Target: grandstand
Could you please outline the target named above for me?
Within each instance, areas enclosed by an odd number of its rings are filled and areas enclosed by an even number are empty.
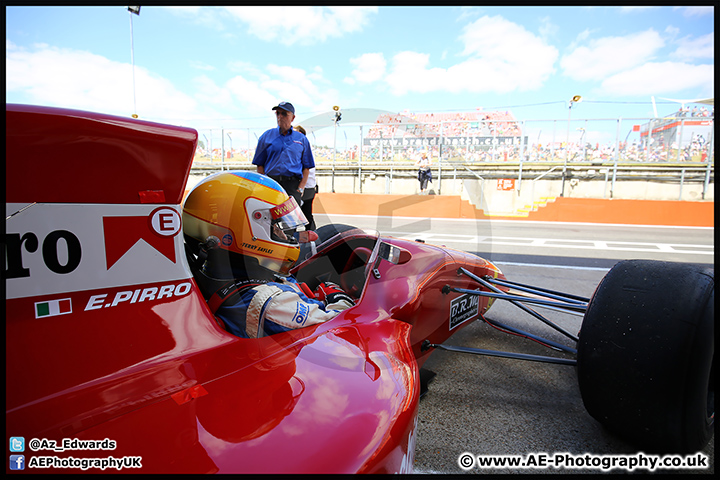
[[[684,148],[688,147],[699,138],[703,138],[702,143],[711,138],[713,130],[714,117],[705,110],[703,114],[686,118],[686,114],[682,109],[675,114],[659,119],[654,119],[649,122],[644,124],[639,127],[642,142],[646,143],[648,139],[648,132],[650,132],[651,143],[670,145],[674,145],[673,148],[679,147]],[[677,145],[679,139],[680,145]]]
[[[365,146],[395,146],[399,144],[433,145],[467,145],[484,146],[508,144],[516,145],[520,144],[522,134],[520,124],[509,111],[478,111],[473,112],[411,113],[395,114],[385,113],[379,114],[363,141]]]

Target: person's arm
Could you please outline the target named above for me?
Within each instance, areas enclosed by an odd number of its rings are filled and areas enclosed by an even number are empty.
[[[303,175],[302,179],[300,182],[298,189],[301,192],[303,192],[309,177],[309,171],[310,171],[307,167],[302,170]]]
[[[262,174],[264,174],[264,166],[260,165],[258,165],[257,168],[257,173]]]
[[[342,311],[355,305],[352,298],[335,285],[323,284],[322,293],[322,299],[312,297],[312,292],[306,292],[294,281],[288,279],[280,283],[272,283],[261,285],[250,290],[249,297],[245,304],[247,313],[245,317],[246,332],[248,337],[253,338],[325,322],[335,317]]]

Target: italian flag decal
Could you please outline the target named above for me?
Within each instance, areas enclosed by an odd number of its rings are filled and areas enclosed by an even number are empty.
[[[67,299],[62,299],[44,302],[39,302],[35,303],[35,318],[39,318],[67,314],[72,312],[71,298],[65,298]]]

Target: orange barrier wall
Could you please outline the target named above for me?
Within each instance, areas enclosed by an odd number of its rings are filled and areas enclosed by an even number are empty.
[[[714,227],[714,202],[604,199],[593,199],[561,197],[525,217],[511,216],[489,216],[458,196],[345,194],[341,193],[319,193],[316,197],[313,206],[314,213],[341,214],[446,218],[507,219],[520,220],[655,225]]]

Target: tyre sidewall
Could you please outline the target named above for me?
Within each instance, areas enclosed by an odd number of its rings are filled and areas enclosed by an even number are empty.
[[[582,325],[578,347],[578,377],[582,398],[589,413],[609,429],[647,450],[682,452],[702,448],[712,432],[712,422],[708,422],[706,413],[708,380],[714,353],[713,320],[714,279],[711,269],[680,263],[633,260],[618,263],[602,280],[591,300]]]

